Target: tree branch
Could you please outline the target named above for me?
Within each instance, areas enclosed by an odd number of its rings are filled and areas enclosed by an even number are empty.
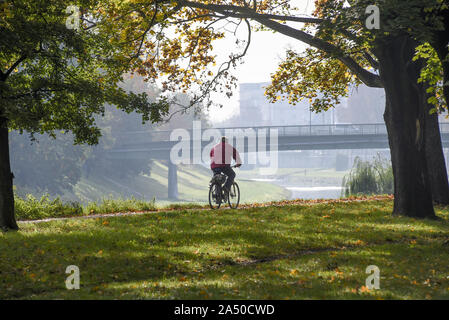
[[[370,87],[382,88],[383,86],[379,76],[366,70],[357,63],[354,59],[347,55],[340,49],[332,44],[311,35],[305,32],[274,21],[269,19],[258,18],[254,18],[254,20],[267,27],[273,30],[308,44],[318,49],[330,54],[343,63],[365,84]]]
[[[362,67],[352,58],[336,46],[321,39],[315,37],[305,32],[275,21],[274,20],[290,21],[310,23],[319,23],[324,21],[323,19],[285,16],[259,13],[248,7],[244,7],[229,5],[206,4],[184,0],[179,0],[178,5],[185,7],[190,7],[209,10],[231,17],[245,19],[243,18],[251,19],[275,31],[308,44],[318,49],[328,53],[338,59],[343,63],[364,83],[370,87],[383,87],[379,76],[366,70]]]
[[[6,81],[6,80],[8,77],[19,64],[26,59],[26,55],[22,55],[5,73],[3,73],[2,71],[1,76],[2,81]]]
[[[379,63],[369,52],[365,51],[364,52],[363,54],[373,68],[377,70],[379,69]]]
[[[269,19],[285,21],[297,22],[308,23],[320,23],[324,20],[319,18],[303,17],[296,17],[280,15],[272,14],[266,14],[258,13],[253,9],[249,7],[243,7],[232,5],[226,5],[208,4],[189,1],[183,0],[179,0],[178,4],[184,7],[188,7],[200,9],[204,9],[212,11],[221,13],[228,16],[239,18],[245,18],[252,19],[258,17]]]

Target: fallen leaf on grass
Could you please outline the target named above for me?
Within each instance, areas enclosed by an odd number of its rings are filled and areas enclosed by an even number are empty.
[[[293,269],[290,271],[290,275],[294,275],[298,274],[298,270],[297,269]]]
[[[363,286],[360,288],[360,292],[365,293],[371,292],[370,291],[370,289],[365,286]]]

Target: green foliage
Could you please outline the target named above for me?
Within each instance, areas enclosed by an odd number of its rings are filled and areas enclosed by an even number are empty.
[[[348,96],[348,89],[350,85],[357,87],[361,82],[349,70],[343,63],[331,56],[316,49],[309,48],[303,53],[299,53],[292,50],[287,51],[285,60],[280,63],[277,72],[271,75],[271,83],[266,89],[265,93],[271,102],[275,102],[282,99],[287,99],[289,103],[294,105],[304,99],[308,99],[310,103],[310,109],[315,112],[326,111],[339,104],[342,98]]]
[[[108,104],[104,108],[104,116],[99,115],[95,117],[96,126],[101,130],[102,135],[97,146],[73,146],[73,135],[69,134],[55,133],[55,140],[47,134],[37,134],[33,136],[34,140],[30,143],[30,137],[26,134],[21,135],[18,131],[11,131],[10,136],[11,162],[15,178],[14,182],[20,195],[24,196],[29,193],[39,196],[45,193],[49,193],[51,197],[63,196],[65,192],[72,192],[73,188],[80,180],[82,176],[88,179],[103,176],[112,179],[120,184],[132,185],[133,180],[143,173],[150,176],[152,161],[146,158],[136,159],[111,159],[108,153],[112,148],[121,148],[137,142],[131,139],[135,134],[128,134],[140,130],[139,136],[142,142],[149,140],[156,130],[171,130],[175,128],[182,128],[191,129],[193,120],[203,120],[203,127],[207,127],[204,114],[199,110],[195,115],[193,110],[175,114],[168,123],[158,124],[142,123],[142,116],[136,112],[126,112]],[[147,91],[151,101],[156,101],[158,91],[154,86],[150,86],[140,77],[127,75],[120,85],[123,89],[139,94]],[[178,99],[181,103],[188,104],[188,96],[184,94],[179,94]],[[170,108],[170,113],[177,112],[172,104]]]
[[[58,198],[51,200],[47,194],[38,199],[31,195],[27,195],[25,199],[19,197],[15,197],[15,208],[16,216],[19,220],[42,219],[52,217],[77,216],[83,214],[83,208],[76,202],[64,203]]]
[[[105,198],[101,201],[95,202],[89,202],[85,207],[77,202],[64,202],[58,197],[52,200],[47,193],[38,199],[32,195],[28,195],[24,198],[15,196],[15,206],[16,216],[18,220],[29,220],[64,217],[74,217],[82,215],[125,212],[148,211],[156,210],[155,199],[151,201],[145,201],[133,198],[129,199],[111,199]]]
[[[285,59],[280,63],[277,71],[271,77],[273,82],[267,87],[266,94],[271,102],[283,99],[288,99],[289,103],[295,104],[303,98],[309,99],[312,110],[316,112],[324,111],[339,104],[341,97],[346,97],[349,87],[356,88],[364,79],[360,76],[369,73],[373,76],[379,75],[372,69],[379,69],[376,55],[379,51],[379,45],[385,41],[391,41],[391,37],[407,34],[422,43],[431,41],[437,32],[445,32],[443,16],[447,13],[448,5],[442,0],[357,0],[351,1],[329,0],[316,0],[313,16],[324,19],[320,24],[309,23],[303,29],[316,38],[314,46],[321,43],[321,47],[308,49],[303,53],[288,50]],[[366,10],[369,5],[376,5],[380,11],[380,29],[369,30],[366,26],[367,15]],[[434,75],[441,73],[441,67],[435,59],[429,60],[429,64],[424,72],[428,74],[423,76],[429,78]],[[434,104],[441,100],[441,94],[436,93],[437,97],[432,96],[429,101]]]
[[[424,299],[449,299],[447,271],[449,252],[444,244],[449,231],[448,208],[437,208],[438,220],[421,220],[391,216],[393,200],[351,202],[337,202],[314,205],[293,205],[220,211],[200,210],[159,211],[141,215],[112,218],[78,219],[40,223],[19,223],[21,232],[0,233],[1,299]],[[79,290],[67,290],[64,285],[66,267],[73,264],[78,265],[81,271],[81,285]],[[381,271],[380,290],[369,290],[365,287],[366,269],[370,265],[377,265]]]
[[[443,72],[442,63],[433,47],[429,43],[425,43],[416,47],[416,53],[413,61],[420,59],[424,59],[425,63],[420,76],[418,83],[424,82],[428,84],[427,92],[429,95],[428,102],[435,107],[429,112],[433,113],[436,112],[440,112],[448,108],[444,98],[443,87]],[[449,59],[449,56],[446,58]]]
[[[393,194],[394,190],[394,181],[391,163],[379,155],[371,162],[362,160],[358,157],[354,160],[354,164],[349,174],[343,178],[342,184],[343,188],[342,194],[345,196],[355,195],[388,194]]]
[[[109,199],[105,198],[100,202],[91,202],[85,207],[84,212],[88,214],[105,213],[133,212],[138,211],[149,211],[156,210],[155,199],[149,202],[141,200],[136,199],[133,197],[130,199]]]
[[[77,30],[67,28],[65,24],[67,17],[66,8],[71,5],[87,8],[94,12],[102,5],[101,1],[36,0],[36,1],[19,0],[3,2],[0,8],[3,12],[0,16],[0,115],[7,118],[9,127],[20,131],[25,130],[32,134],[48,132],[53,136],[55,130],[72,131],[74,136],[75,143],[97,144],[100,133],[95,121],[95,115],[103,115],[105,102],[116,106],[128,113],[135,111],[141,115],[143,121],[159,122],[169,109],[165,99],[151,103],[147,94],[128,92],[118,86],[125,72],[129,71],[130,65],[122,60],[124,47],[110,41],[110,34],[103,32],[96,32],[88,28]]]
[[[379,188],[379,192],[383,194],[394,194],[394,184],[393,171],[391,163],[389,160],[383,159],[379,156],[374,160],[374,167],[376,171],[377,175],[377,181]]]

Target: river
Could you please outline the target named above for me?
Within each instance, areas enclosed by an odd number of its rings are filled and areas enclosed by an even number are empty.
[[[294,186],[287,184],[283,181],[278,179],[250,179],[254,181],[265,182],[270,182],[280,186],[290,191],[291,195],[290,199],[336,199],[341,197],[342,190],[342,186]]]

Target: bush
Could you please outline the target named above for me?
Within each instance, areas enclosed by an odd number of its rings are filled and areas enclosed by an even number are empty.
[[[86,214],[105,213],[131,212],[140,211],[149,211],[156,210],[155,199],[149,202],[144,201],[136,199],[133,197],[130,199],[108,199],[104,198],[101,203],[93,202],[89,202],[85,209]]]
[[[380,194],[394,194],[394,179],[392,167],[391,162],[388,160],[383,158],[378,154],[374,161],[374,167],[376,171],[377,175],[377,182]]]
[[[15,195],[15,211],[17,220],[29,220],[62,217],[76,216],[93,214],[125,212],[146,211],[156,210],[155,199],[149,202],[133,198],[124,200],[125,199],[103,199],[101,203],[91,202],[84,206],[77,202],[69,202],[65,203],[61,201],[59,197],[51,200],[48,194],[38,199],[31,195],[27,195],[24,199]]]
[[[25,199],[15,197],[15,212],[18,220],[40,219],[54,217],[75,216],[83,214],[83,208],[79,203],[73,202],[63,203],[59,197],[51,200],[48,194],[38,199],[31,195],[27,195]]]
[[[387,194],[392,194],[394,191],[394,182],[392,168],[390,163],[388,160],[384,159],[378,154],[373,162],[363,161],[358,157],[355,158],[354,165],[349,174],[343,178],[342,187],[343,187],[342,194],[347,197],[351,195]]]

